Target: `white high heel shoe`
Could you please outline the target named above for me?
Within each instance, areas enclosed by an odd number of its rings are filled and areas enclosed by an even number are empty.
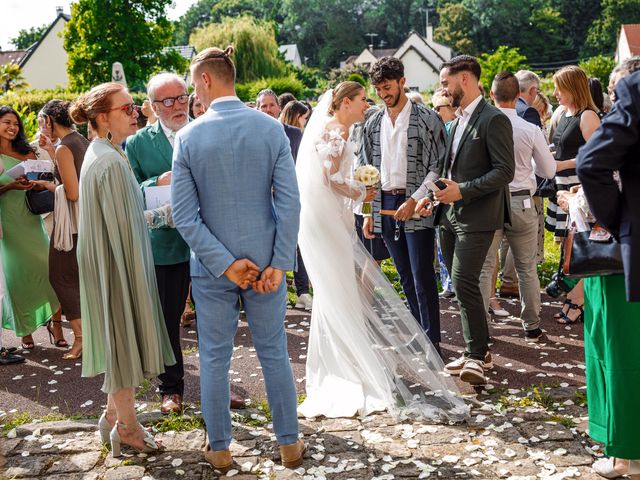
[[[640,460],[629,460],[629,465],[626,472],[621,473],[615,469],[615,457],[605,457],[607,458],[602,458],[593,463],[592,468],[596,473],[606,478],[613,479],[620,478],[626,475],[635,475],[640,474]]]
[[[98,426],[101,439],[103,444],[110,442],[110,433],[113,427],[109,423],[106,418],[106,411],[104,411],[101,416],[98,422]]]
[[[112,457],[120,457],[122,454],[121,449],[123,444],[118,431],[118,427],[126,429],[130,427],[118,421],[109,434],[112,453]],[[141,424],[137,424],[144,434],[144,442],[146,446],[142,449],[139,449],[128,444],[125,444],[139,453],[149,453],[160,450],[160,446],[156,442],[152,434],[142,428]]]

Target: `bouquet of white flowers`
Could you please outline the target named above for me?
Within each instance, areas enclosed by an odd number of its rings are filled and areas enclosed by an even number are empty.
[[[358,167],[355,171],[354,175],[354,179],[362,183],[367,187],[375,186],[379,183],[380,179],[380,173],[378,169],[372,165],[365,165]],[[362,210],[362,214],[372,214],[372,208],[370,203],[363,203]]]

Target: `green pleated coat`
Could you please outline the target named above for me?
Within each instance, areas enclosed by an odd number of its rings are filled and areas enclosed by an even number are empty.
[[[152,378],[164,372],[164,365],[171,365],[175,362],[165,324],[158,294],[153,260],[146,223],[143,215],[144,205],[142,195],[124,153],[104,139],[96,139],[91,144],[86,153],[80,176],[80,219],[77,251],[80,280],[83,338],[83,355],[82,376],[90,377],[105,373],[102,391],[111,394],[123,388],[136,387],[146,378]]]

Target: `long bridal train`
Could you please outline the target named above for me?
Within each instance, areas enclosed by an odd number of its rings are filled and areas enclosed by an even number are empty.
[[[306,370],[306,400],[299,406],[299,413],[307,417],[348,417],[386,410],[395,415],[418,417],[440,421],[462,421],[468,417],[469,409],[460,396],[452,379],[443,372],[443,362],[419,325],[373,259],[358,240],[354,230],[353,199],[361,199],[361,186],[350,178],[355,152],[355,145],[324,129],[331,117],[326,114],[333,94],[329,90],[314,112],[304,135],[297,161],[297,171],[302,206],[299,244],[311,282],[314,286],[314,307],[312,313]],[[334,162],[340,156],[340,166],[337,172],[328,174],[329,154]]]

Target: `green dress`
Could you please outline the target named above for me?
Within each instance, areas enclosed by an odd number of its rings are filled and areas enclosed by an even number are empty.
[[[25,202],[25,191],[11,189],[0,196],[0,216],[2,223],[3,238],[0,243],[6,285],[4,297],[2,301],[2,326],[15,332],[18,337],[28,336],[45,323],[58,308],[59,304],[56,296],[48,280],[49,273],[48,254],[49,239],[40,216],[32,214],[27,208]],[[21,162],[21,160],[2,154],[1,158],[4,170],[0,176],[0,185],[5,185],[14,181],[5,172]]]
[[[637,436],[640,431],[640,413],[637,408],[640,397],[640,302],[626,302],[624,275],[611,276],[586,278],[584,283],[585,297],[584,336],[588,409],[589,419],[589,434],[595,440],[603,444],[607,455],[625,459],[640,459],[640,443]]]
[[[102,389],[105,393],[112,394],[124,388],[136,387],[146,378],[153,378],[164,372],[164,365],[171,365],[175,363],[161,308],[148,232],[143,213],[144,205],[141,192],[123,151],[103,139],[96,139],[89,145],[81,171],[79,204],[80,214],[77,254],[79,270],[83,337],[83,356],[82,375],[89,378],[105,372]]]

